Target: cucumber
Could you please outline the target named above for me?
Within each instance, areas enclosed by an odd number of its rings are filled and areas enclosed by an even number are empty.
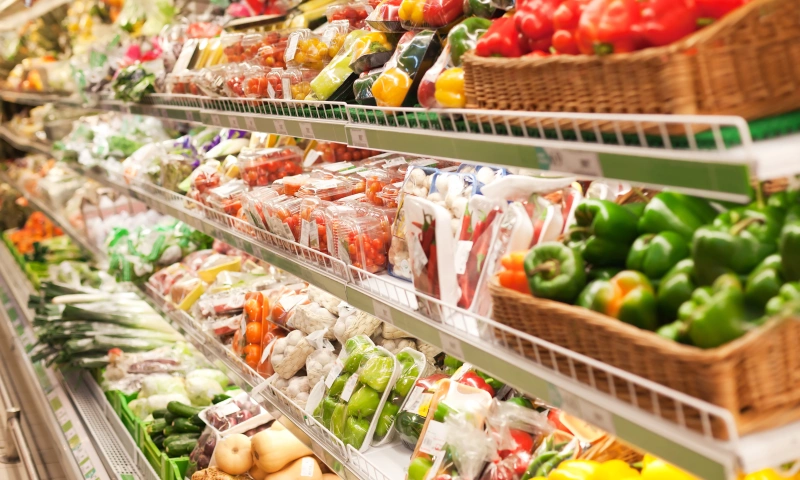
[[[197,415],[193,415],[189,420],[192,424],[202,428],[203,426],[204,428],[205,424],[201,418]]]
[[[230,398],[232,398],[231,397],[223,393],[219,394],[216,394],[212,399],[212,404],[217,404]]]
[[[164,417],[164,419],[168,425],[172,424],[176,418],[180,418],[179,417],[171,412],[167,411]]]
[[[204,409],[202,408],[194,407],[175,401],[170,401],[167,406],[168,411],[174,414],[178,417],[189,418],[193,415],[197,414]]]
[[[174,427],[170,425],[171,426],[167,426],[163,431],[163,434],[167,437],[168,437],[176,433]]]
[[[171,458],[189,455],[198,443],[196,439],[184,439],[182,440],[177,440],[170,443],[165,446],[165,453]]]
[[[199,438],[199,434],[193,433],[189,433],[185,434],[174,434],[165,438],[163,442],[164,446],[170,445],[174,442],[181,442],[187,440],[193,440],[197,441]]]
[[[160,418],[164,418],[164,417],[167,412],[167,410],[165,409],[159,409],[152,412],[153,417],[157,419]]]
[[[176,433],[200,433],[202,428],[194,424],[188,419],[184,418],[177,418],[173,423],[173,428]]]
[[[164,446],[163,447],[165,436],[161,433],[159,433],[150,437],[156,447],[160,450],[163,450]]]
[[[166,422],[163,418],[159,418],[150,423],[147,427],[147,432],[151,434],[155,432],[160,432],[164,430],[168,426]]]

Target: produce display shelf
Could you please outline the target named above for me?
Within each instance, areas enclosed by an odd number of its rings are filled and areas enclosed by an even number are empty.
[[[202,328],[191,315],[168,304],[162,296],[145,286],[143,291],[152,304],[171,320],[174,326],[183,331],[187,340],[197,348],[219,369],[226,371],[235,384],[262,402],[281,423],[288,421],[308,436],[311,448],[318,457],[340,476],[347,480],[394,480],[402,477],[410,459],[410,453],[397,443],[370,449],[365,453],[361,453],[343,443],[311,417],[305,414],[303,409],[261,377],[240,358],[235,355],[229,348],[220,343],[216,337]]]
[[[51,411],[52,415],[46,415],[45,423],[63,452],[67,452],[72,458],[68,468],[76,472],[69,478],[82,478],[86,480],[113,478],[123,480],[159,480],[157,476],[141,453],[95,382],[84,375],[74,371],[65,371],[30,360],[29,354],[36,339],[31,326],[32,312],[25,307],[32,289],[19,268],[11,267],[0,270],[0,299],[3,305],[2,319],[14,330],[19,358],[29,375],[27,379],[34,386],[36,401],[48,407],[43,411]],[[0,265],[11,265],[15,262],[6,248],[0,248]]]
[[[0,92],[0,98],[8,101],[31,104],[52,102],[129,113],[133,113],[192,123],[343,142],[351,146],[486,164],[625,181],[642,187],[670,188],[688,193],[726,201],[746,202],[749,198],[751,178],[766,180],[800,173],[800,116],[794,114],[748,123],[742,117],[726,116],[652,115],[524,112],[459,109],[437,109],[371,107],[332,102],[237,99],[218,99],[187,95],[152,94],[140,104],[125,103],[107,98],[97,98],[85,103],[79,98],[16,92]]]
[[[12,131],[11,129],[4,125],[0,125],[0,138],[4,139],[16,149],[32,153],[40,153],[49,155],[51,152],[51,145],[41,141],[28,139]]]
[[[411,285],[385,275],[373,275],[298,244],[281,239],[232,217],[227,217],[185,197],[146,182],[130,181],[93,170],[80,169],[84,174],[106,186],[138,200],[161,213],[172,216],[213,237],[222,240],[295,275],[433,345],[456,357],[471,363],[495,377],[618,436],[622,440],[665,459],[705,479],[732,479],[737,468],[749,472],[780,465],[797,459],[797,443],[800,439],[800,422],[766,432],[739,438],[732,414],[728,411],[507,327],[493,321],[415,293]],[[420,312],[416,305],[422,299],[437,312],[436,320]],[[525,349],[537,351],[536,360],[524,355]],[[722,436],[711,425],[724,426]],[[589,380],[578,375],[579,371],[589,372]],[[699,419],[695,424],[687,421],[690,416]],[[220,353],[221,358],[229,358],[229,353]]]

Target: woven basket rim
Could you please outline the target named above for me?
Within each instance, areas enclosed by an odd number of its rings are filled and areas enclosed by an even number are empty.
[[[508,289],[499,285],[495,276],[489,286],[492,293],[509,297],[516,301],[526,303],[533,306],[540,305],[546,305],[550,308],[564,310],[566,314],[579,309],[581,318],[591,322],[595,326],[609,330],[623,337],[634,338],[651,343],[654,348],[666,354],[681,356],[685,359],[707,362],[714,361],[720,361],[735,357],[752,344],[760,341],[762,337],[771,334],[785,322],[790,321],[800,321],[800,318],[788,316],[772,318],[762,325],[737,339],[719,347],[707,349],[675,342],[662,337],[651,331],[641,329],[600,313],[580,307],[551,300],[539,298]]]
[[[545,57],[534,57],[524,56],[516,58],[490,57],[479,57],[471,50],[464,54],[464,59],[494,64],[508,68],[516,68],[532,65],[546,65],[552,63],[572,64],[589,63],[605,63],[628,62],[640,60],[647,60],[673,54],[682,51],[693,48],[715,37],[720,31],[734,26],[748,17],[752,11],[763,8],[777,0],[753,0],[730,13],[720,20],[672,44],[658,47],[651,47],[628,53],[619,53],[601,56],[580,54],[576,55],[553,55]]]

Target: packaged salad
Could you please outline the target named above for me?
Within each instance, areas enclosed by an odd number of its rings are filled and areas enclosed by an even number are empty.
[[[423,30],[419,32],[408,32],[402,36],[392,57],[386,64],[383,72],[375,81],[372,87],[372,92],[378,106],[388,106],[392,107],[407,106],[413,106],[417,101],[416,95],[419,84],[424,74],[432,65],[441,48],[441,41],[439,36],[434,30]]]

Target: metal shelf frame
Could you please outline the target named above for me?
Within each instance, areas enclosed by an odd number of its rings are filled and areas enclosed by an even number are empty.
[[[212,98],[188,95],[152,94],[138,104],[120,102],[107,96],[94,96],[89,101],[77,96],[67,97],[6,91],[0,93],[0,99],[27,104],[56,103],[102,110],[153,116],[167,120],[347,143],[351,146],[483,164],[519,168],[552,174],[572,174],[591,179],[611,179],[651,188],[666,188],[715,199],[743,203],[749,201],[751,179],[766,180],[800,174],[800,132],[754,142],[748,123],[743,118],[734,116],[651,115],[527,112],[463,109],[434,109],[373,107],[332,102],[256,99]]]

